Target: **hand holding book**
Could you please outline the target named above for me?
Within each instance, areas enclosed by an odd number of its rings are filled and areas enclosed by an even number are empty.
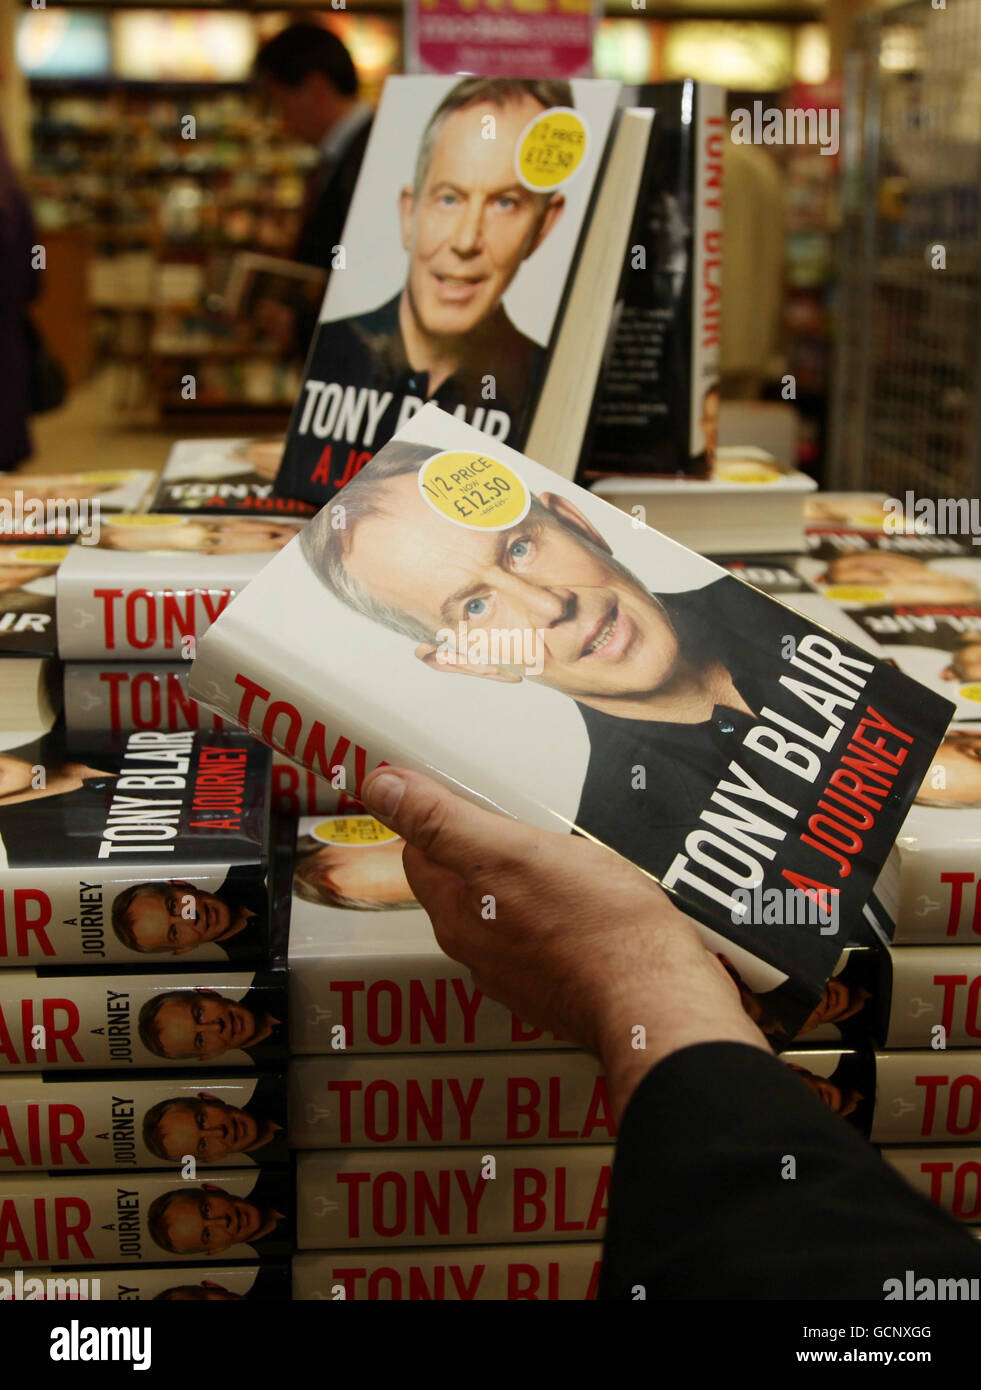
[[[600,1056],[609,1075],[613,1105],[619,1119],[636,1085],[653,1065],[676,1050],[702,1042],[733,1041],[768,1049],[763,1036],[744,1012],[737,990],[716,958],[701,943],[692,925],[652,880],[596,842],[535,829],[478,808],[420,774],[385,767],[369,775],[361,792],[368,809],[407,841],[403,860],[410,887],[431,918],[439,944],[446,954],[470,968],[477,988],[527,1021],[553,1031]]]

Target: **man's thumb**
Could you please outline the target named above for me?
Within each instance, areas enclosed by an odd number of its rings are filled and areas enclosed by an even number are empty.
[[[489,859],[502,857],[509,850],[511,837],[521,832],[518,823],[480,809],[422,774],[386,767],[369,775],[362,784],[361,799],[370,812],[430,859],[461,874],[469,872]]]

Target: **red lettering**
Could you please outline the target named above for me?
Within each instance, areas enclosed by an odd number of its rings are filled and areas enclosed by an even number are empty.
[[[107,650],[113,650],[115,646],[115,622],[114,605],[116,599],[122,598],[123,594],[122,589],[97,589],[93,591],[93,597],[103,599],[103,618],[105,646]]]

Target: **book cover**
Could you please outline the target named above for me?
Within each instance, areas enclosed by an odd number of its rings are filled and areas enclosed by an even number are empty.
[[[769,994],[790,1035],[817,1005],[842,946],[843,924],[856,920],[950,719],[950,706],[899,672],[430,404],[240,593],[201,642],[188,685],[192,694],[306,766],[326,772],[328,729],[341,723],[356,743],[378,746],[387,761],[435,772],[479,801],[544,828],[580,831],[620,852],[660,882],[703,927],[703,940],[728,957],[751,991]],[[812,908],[776,931],[756,918],[755,890]]]
[[[881,953],[881,979],[878,994],[876,1029],[881,1045],[886,1048],[916,1048],[981,1047],[981,953],[969,946],[897,946]]]
[[[613,1143],[616,1132],[606,1080],[599,1062],[588,1054],[572,1050],[547,1052],[373,1057],[340,1055],[294,1059],[289,1070],[290,1145],[297,1149],[367,1148],[375,1145],[393,1148],[500,1144]]]
[[[339,249],[344,273],[331,276],[290,427],[277,492],[321,504],[335,493],[428,399],[519,448],[530,427],[613,119],[619,86],[612,82],[464,77],[393,77],[385,83]]]
[[[612,474],[645,473],[710,475],[718,436],[721,311],[723,156],[727,127],[722,88],[688,80],[681,82],[646,85],[632,91],[637,105],[654,107],[655,116],[644,180],[639,195],[616,307],[611,321],[604,365],[594,398],[592,426],[580,463],[580,482]]]
[[[154,470],[90,470],[63,474],[27,474],[19,472],[0,474],[0,540],[33,543],[63,543],[79,537],[88,542],[97,537],[102,513],[135,512],[140,510],[156,480]]]
[[[613,1154],[612,1147],[601,1145],[514,1148],[496,1147],[491,1154],[464,1148],[390,1153],[377,1149],[337,1152],[302,1152],[296,1158],[298,1250],[340,1250],[378,1246],[474,1245],[599,1240],[604,1233]]]
[[[269,802],[269,753],[252,739],[230,732],[166,732],[151,729],[116,735],[90,734],[83,748],[69,746],[59,731],[0,752],[0,771],[7,794],[0,800],[0,966],[150,965],[265,961],[270,948],[268,874]]]
[[[915,803],[901,829],[893,851],[876,887],[876,893],[892,924],[891,939],[898,945],[927,943],[931,945],[954,944],[965,946],[981,943],[981,789],[981,722],[952,722],[931,767],[917,793]]]
[[[152,513],[191,513],[263,518],[271,516],[304,516],[316,510],[312,504],[276,495],[273,490],[273,484],[282,460],[284,437],[187,440],[174,443],[148,510]]]
[[[827,1108],[839,1115],[867,1138],[879,1108],[876,1061],[868,1050],[819,1049],[804,1051],[785,1051],[780,1058]]]
[[[82,1174],[66,1171],[5,1176],[0,1201],[0,1267],[27,1270],[35,1265],[190,1264],[195,1257],[223,1255],[227,1261],[262,1261],[268,1256],[281,1259],[292,1253],[292,1176],[288,1167],[260,1169],[217,1169],[204,1181],[182,1180],[178,1171],[168,1173]]]
[[[56,594],[59,656],[67,660],[186,659],[193,653],[194,643],[235,594],[261,570],[272,554],[296,535],[297,521],[158,513],[106,517],[102,523],[98,545],[74,545],[60,568]]]
[[[930,1050],[877,1052],[874,1058],[876,1095],[874,1117],[870,1137],[874,1142],[887,1144],[960,1143],[981,1143],[981,1051],[940,1051]]]
[[[57,650],[56,609],[55,598],[57,570],[69,552],[68,546],[0,543],[0,657],[23,656],[46,658],[55,657]]]
[[[153,1074],[134,1076],[121,1073],[102,1079],[41,1075],[6,1075],[0,1078],[0,1170],[6,1173],[38,1169],[180,1169],[193,1159],[194,1166],[247,1167],[287,1163],[285,1074],[274,1072],[236,1076],[219,1073],[163,1078]]]
[[[33,1266],[28,1273],[20,1269],[9,1271],[9,1277],[0,1276],[0,1300],[35,1301],[58,1300],[117,1301],[291,1301],[291,1263],[283,1260],[259,1264],[216,1264],[212,1261],[199,1264],[104,1268],[83,1265],[61,1266],[55,1270]]]
[[[493,1246],[459,1249],[393,1249],[380,1253],[363,1249],[352,1257],[328,1252],[298,1253],[292,1263],[294,1300],[444,1301],[587,1300],[596,1297],[603,1246],[594,1242],[569,1242],[561,1245]]]
[[[289,909],[290,1051],[296,1055],[336,1055],[340,1052],[425,1052],[447,1050],[563,1046],[542,1030],[522,1024],[509,1010],[480,994],[467,972],[441,952],[429,919],[413,897],[402,868],[403,841],[364,813],[301,819],[298,824]]]
[[[193,699],[187,691],[190,662],[103,663],[93,662],[67,662],[64,667],[64,713],[69,743],[83,745],[91,732],[116,732],[124,730],[155,730],[166,731],[228,729],[227,721],[211,709]],[[271,806],[274,815],[295,817],[363,809],[357,795],[363,779],[382,759],[338,732],[327,760],[328,776],[322,777],[274,751],[271,760]]]
[[[63,1068],[114,1072],[219,1063],[222,1067],[249,1068],[286,1062],[286,988],[284,972],[247,973],[219,968],[213,972],[130,975],[108,973],[63,975],[45,969],[0,971],[0,1074]]]
[[[943,1148],[887,1147],[881,1149],[882,1157],[914,1188],[959,1221],[981,1223],[981,1148],[967,1146]]]

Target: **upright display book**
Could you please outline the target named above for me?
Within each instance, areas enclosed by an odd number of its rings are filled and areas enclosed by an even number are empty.
[[[875,1029],[880,1043],[884,1048],[976,1048],[981,1046],[981,953],[969,946],[936,947],[897,946],[881,954],[881,980],[878,994]]]
[[[706,477],[712,472],[718,432],[722,289],[722,240],[723,154],[728,131],[723,88],[686,80],[682,82],[646,85],[632,92],[638,105],[654,108],[655,116],[642,186],[629,239],[630,257],[624,266],[616,305],[609,327],[606,358],[593,403],[592,426],[580,466],[581,482],[610,474],[689,474]]]
[[[236,593],[260,571],[273,553],[295,536],[298,522],[232,517],[200,517],[159,513],[104,517],[98,545],[72,547],[59,572],[57,602],[59,656],[67,660],[187,659],[193,652],[195,642]]]
[[[536,416],[550,366],[549,360],[614,119],[619,87],[615,82],[471,77],[393,77],[385,85],[334,265],[343,271],[331,276],[290,427],[277,492],[320,504],[331,497],[429,399],[500,440],[522,447]]]
[[[259,1264],[217,1264],[202,1257],[202,1263],[186,1265],[160,1265],[101,1268],[83,1265],[59,1267],[55,1269],[32,1266],[28,1273],[20,1269],[9,1271],[9,1277],[0,1277],[0,1299],[32,1301],[59,1300],[110,1301],[264,1301],[283,1302],[291,1300],[291,1270],[289,1260]]]
[[[7,1074],[0,1078],[0,1173],[68,1168],[100,1170],[179,1168],[189,1156],[198,1167],[250,1167],[287,1163],[285,1075],[270,1071],[260,1075],[209,1073],[162,1078],[153,1074],[130,1076],[121,1073],[106,1079]]]
[[[276,495],[273,490],[273,484],[282,460],[284,441],[283,437],[187,440],[174,443],[166,462],[148,511],[174,514],[191,513],[263,518],[270,516],[302,516],[311,514],[315,509],[312,504]]]
[[[289,1075],[290,1145],[297,1149],[367,1148],[376,1145],[397,1148],[422,1146],[567,1143],[579,1141],[609,1144],[617,1138],[606,1080],[599,1062],[589,1054],[571,1051],[408,1057],[325,1056],[293,1059]]]
[[[133,968],[266,961],[270,949],[268,871],[270,776],[268,751],[237,732],[166,732],[151,729],[116,735],[90,734],[83,747],[68,746],[60,731],[0,752],[0,769],[8,793],[0,802],[0,967],[31,964],[57,966],[117,964]]]
[[[188,1264],[200,1258],[222,1256],[226,1262],[280,1259],[292,1253],[292,1185],[290,1169],[218,1169],[204,1181],[182,1180],[178,1169],[168,1173],[83,1174],[64,1172],[5,1176],[0,1201],[0,1268],[30,1269],[34,1266]]]
[[[330,729],[342,726],[359,745],[377,747],[387,761],[435,773],[484,804],[549,830],[582,832],[620,852],[659,881],[702,926],[704,939],[780,1017],[788,1036],[811,1014],[949,723],[951,706],[881,661],[430,404],[238,595],[201,641],[190,679],[190,693],[305,766],[325,774]]]
[[[211,1066],[251,1069],[287,1060],[285,972],[246,973],[219,968],[215,971],[132,975],[107,973],[62,975],[48,970],[0,970],[0,1086],[6,1074],[57,1068],[127,1073],[135,1070]]]
[[[479,1147],[391,1153],[376,1149],[334,1153],[305,1151],[297,1156],[297,1249],[341,1251],[379,1246],[475,1245],[600,1240],[604,1234],[613,1154],[610,1145],[557,1146],[495,1149],[493,1154],[482,1154]]]
[[[293,1263],[293,1300],[444,1301],[588,1300],[595,1297],[599,1279],[602,1249],[599,1243],[583,1242],[559,1245],[495,1246],[461,1249],[429,1249],[363,1250],[352,1256],[327,1252],[296,1254]]]

